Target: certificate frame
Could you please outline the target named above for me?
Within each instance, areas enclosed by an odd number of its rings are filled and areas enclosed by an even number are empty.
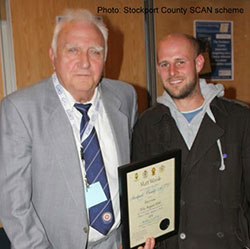
[[[147,237],[154,237],[157,242],[165,239],[177,233],[179,221],[180,178],[181,168],[181,150],[177,149],[163,153],[146,160],[135,162],[118,167],[118,171],[120,198],[122,230],[122,240],[124,249],[134,249],[144,244]],[[163,218],[165,214],[170,217]]]

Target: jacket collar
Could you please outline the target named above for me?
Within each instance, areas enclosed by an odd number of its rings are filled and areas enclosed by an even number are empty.
[[[223,105],[221,101],[218,100],[223,99],[226,101],[228,101],[224,99],[226,98],[221,98],[215,97],[211,103],[210,105],[212,112],[216,112],[220,115],[226,117],[228,117],[229,114],[227,108],[226,110],[225,105]]]
[[[156,112],[155,123],[156,123],[160,122],[163,117],[163,116],[167,115],[165,116],[171,117],[170,109],[166,106],[162,104],[158,103],[154,106],[158,108],[156,108]],[[229,114],[225,107],[219,99],[218,97],[215,97],[210,104],[211,108],[212,111],[216,111],[220,114],[224,116],[228,116]],[[222,99],[224,99],[223,97]]]
[[[155,112],[154,121],[153,121],[155,125],[161,122],[164,117],[166,116],[166,118],[172,118],[171,115],[169,107],[166,106],[162,104],[158,103],[156,104],[148,110],[155,108]]]

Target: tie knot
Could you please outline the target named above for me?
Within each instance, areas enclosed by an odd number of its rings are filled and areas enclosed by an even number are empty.
[[[75,103],[74,106],[79,112],[83,115],[87,113],[91,105],[92,104],[87,104]]]

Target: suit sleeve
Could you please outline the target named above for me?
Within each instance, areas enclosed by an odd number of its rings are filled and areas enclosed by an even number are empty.
[[[18,249],[51,249],[52,247],[47,239],[46,234],[32,203],[32,171],[31,167],[32,143],[32,134],[19,111],[17,105],[16,107],[7,96],[2,102],[0,112],[0,219],[7,234],[11,242],[13,248]]]

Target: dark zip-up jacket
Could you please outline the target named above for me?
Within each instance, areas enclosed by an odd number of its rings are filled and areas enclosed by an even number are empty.
[[[250,127],[250,113],[249,109],[226,99],[215,97],[210,106],[216,121],[216,123],[211,120],[209,116],[205,114],[193,144],[189,151],[176,125],[175,121],[172,117],[168,107],[161,104],[157,104],[143,113],[135,126],[132,145],[132,157],[133,161],[142,160],[172,149],[182,149],[180,213],[180,220],[178,234],[166,240],[164,248],[173,249],[235,249],[250,248]],[[217,143],[218,138],[221,142],[225,165],[225,170],[220,171],[221,159]]]

